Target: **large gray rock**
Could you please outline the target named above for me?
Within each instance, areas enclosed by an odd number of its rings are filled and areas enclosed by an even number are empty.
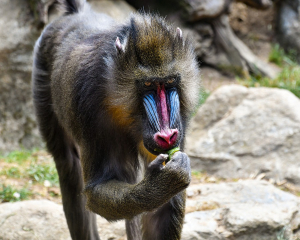
[[[192,199],[187,201],[187,211],[191,212],[186,215],[183,231],[183,239],[188,240],[223,240],[227,239],[242,240],[275,240],[277,236],[280,232],[284,233],[284,239],[295,239],[300,236],[298,231],[300,224],[300,217],[299,212],[300,202],[299,198],[289,193],[281,191],[265,181],[246,180],[233,183],[205,184],[191,186],[187,191],[193,192],[194,196]]]
[[[1,221],[0,228],[0,240],[21,239],[47,239],[52,240],[56,239],[60,240],[70,239],[66,222],[64,218],[64,214],[62,210],[62,206],[46,200],[38,201],[28,201],[13,203],[5,203],[0,205],[0,217]]]
[[[31,99],[31,89],[30,82],[31,76],[32,54],[33,45],[38,36],[39,32],[34,24],[34,18],[30,10],[29,1],[17,0],[2,0],[0,3],[0,137],[0,151],[7,150],[11,150],[21,146],[28,147],[38,145],[39,141],[38,132],[37,132]]]
[[[266,177],[271,177],[277,179],[285,179],[300,184],[300,163],[299,159],[300,153],[300,100],[287,90],[264,88],[248,88],[236,85],[222,86],[214,92],[200,108],[192,121],[186,144],[186,151],[192,159],[192,166],[196,169],[227,178],[249,177],[250,174],[266,173]]]
[[[5,203],[0,205],[0,239],[3,240],[45,240],[71,240],[69,232],[63,211],[62,206],[47,200],[33,200],[14,203]],[[101,217],[97,216],[98,231],[102,240],[125,240],[125,225],[124,221],[114,222],[116,223],[110,223]]]
[[[32,53],[34,44],[42,29],[38,29],[41,23],[53,20],[57,15],[56,11],[51,11],[48,17],[48,9],[53,0],[35,0],[31,1],[17,0],[1,0],[0,3],[0,152],[4,152],[14,150],[21,147],[31,148],[41,146],[41,142],[35,121],[33,106],[31,98],[31,85]],[[124,1],[99,1],[95,0],[90,2],[92,6],[96,11],[106,13],[118,21],[121,21],[128,16],[134,9]],[[37,2],[41,3],[37,9],[41,10],[40,22],[36,19],[35,5]]]
[[[186,10],[188,15],[188,20],[192,22],[194,22],[198,21],[202,19],[206,19],[215,18],[222,14],[228,6],[228,1],[224,0],[186,0],[184,1]]]
[[[265,181],[259,181],[249,180],[232,183],[208,184],[203,184],[193,185],[188,188],[187,211],[184,224],[182,236],[182,240],[275,240],[277,234],[284,229],[285,239],[294,239],[300,236],[298,232],[300,225],[300,218],[299,214],[300,202],[299,198],[286,192],[281,191]],[[21,202],[0,204],[0,240],[7,240],[44,239],[51,240],[58,239],[69,240],[70,236],[68,230],[61,205],[45,200],[33,200]],[[102,240],[125,240],[125,226],[124,221],[110,223],[101,217],[97,216],[98,231]]]

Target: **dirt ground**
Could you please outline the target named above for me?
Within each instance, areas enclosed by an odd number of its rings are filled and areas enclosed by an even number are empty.
[[[202,86],[206,91],[211,92],[223,85],[236,84],[238,83],[234,77],[227,76],[223,74],[215,69],[208,67],[202,67],[200,71],[201,71],[201,76]]]

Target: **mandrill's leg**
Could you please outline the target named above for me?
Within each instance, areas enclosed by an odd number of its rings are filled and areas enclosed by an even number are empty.
[[[80,162],[77,156],[70,151],[65,158],[55,158],[56,165],[59,177],[61,191],[62,195],[63,207],[67,221],[70,233],[73,240],[98,240],[100,239],[98,234],[96,222],[96,215],[85,208],[86,202],[86,198],[83,194],[83,180],[81,170]]]
[[[41,55],[37,55],[35,61],[37,64],[33,69],[33,91],[35,107],[41,133],[47,144],[47,148],[54,158],[59,178],[63,204],[64,211],[71,236],[73,240],[99,240],[96,223],[96,215],[95,214],[85,209],[86,199],[83,193],[83,189],[84,185],[80,161],[77,152],[73,143],[67,138],[63,128],[59,124],[56,116],[53,111],[52,97],[49,83],[50,81],[46,66],[42,64],[46,61]]]
[[[142,240],[141,225],[141,215],[139,215],[130,220],[126,220],[126,228],[127,240]]]
[[[185,201],[186,195],[184,190],[175,196],[167,203],[160,207],[156,210],[149,213],[144,214],[142,218],[142,224],[143,240],[181,240],[181,234],[182,228],[185,212]]]

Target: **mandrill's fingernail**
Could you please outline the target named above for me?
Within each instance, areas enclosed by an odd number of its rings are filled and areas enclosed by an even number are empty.
[[[169,157],[168,156],[167,154],[161,154],[161,155],[165,160]]]

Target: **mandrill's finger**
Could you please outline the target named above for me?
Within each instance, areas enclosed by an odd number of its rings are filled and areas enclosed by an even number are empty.
[[[189,157],[183,152],[179,151],[177,152],[175,152],[172,158],[167,164],[168,165],[178,166],[178,167],[180,166],[182,168],[190,168],[190,161]]]
[[[168,159],[168,155],[166,154],[162,154],[158,155],[156,159],[151,162],[148,166],[148,171],[150,171],[150,172],[154,170],[155,169],[159,169],[163,168],[163,163]]]

